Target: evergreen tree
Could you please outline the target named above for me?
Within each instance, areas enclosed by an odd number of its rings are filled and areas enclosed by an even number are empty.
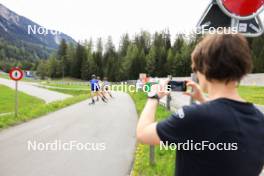
[[[60,69],[58,72],[58,64],[59,64],[55,56],[53,55],[52,54],[48,60],[48,74],[50,78],[58,78],[59,76]]]
[[[62,70],[61,71],[60,75],[62,75],[62,77],[67,76],[69,75],[70,65],[69,58],[68,60],[67,53],[67,49],[68,47],[66,42],[65,39],[62,39],[60,44],[59,47],[57,54],[57,59],[58,59],[60,63],[59,62],[59,66],[58,70]]]
[[[143,50],[145,55],[147,55],[151,47],[151,34],[146,31],[141,31],[141,33],[140,34],[135,36],[135,40],[134,42],[139,50]]]
[[[94,65],[93,61],[92,48],[93,47],[92,40],[88,41],[90,42],[86,41],[85,42],[85,55],[84,59],[82,63],[81,74],[81,78],[84,80],[90,80],[90,76],[93,74],[94,70],[93,63]]]
[[[41,79],[45,79],[46,76],[48,76],[48,71],[47,73],[48,69],[48,66],[46,62],[47,61],[40,61],[38,65],[37,70],[36,72],[38,76],[40,76]]]
[[[4,49],[0,49],[0,61],[3,60],[7,59],[6,58],[5,50]]]
[[[185,43],[185,39],[183,34],[178,34],[176,37],[176,39],[173,46],[173,50],[176,54],[176,52],[180,52],[181,49]]]
[[[129,40],[129,36],[130,35],[126,34],[121,37],[121,40],[118,51],[118,56],[117,56],[119,60],[120,66],[119,64],[120,76],[120,80],[125,80],[129,78],[129,75],[126,73],[128,73],[128,69],[125,64],[126,64],[126,58],[125,58],[127,54],[129,46],[131,43],[130,38]]]
[[[126,60],[125,65],[129,79],[137,79],[140,73],[145,73],[146,63],[145,54],[143,49],[138,49],[138,47],[134,44],[130,44],[128,50],[127,54],[125,58]]]
[[[155,49],[154,50],[152,54],[152,57],[154,57],[152,61],[154,61],[151,63],[155,64],[155,68],[154,73],[155,71],[155,76],[162,77],[163,77],[167,76],[167,72],[168,72],[166,67],[167,59],[166,43],[164,39],[165,39],[164,34],[165,33],[155,33],[154,38],[153,44],[151,44],[155,46],[151,49]]]
[[[108,78],[108,79],[113,81],[120,80],[120,76],[119,78],[120,72],[120,65],[121,65],[115,50],[115,46],[114,45],[111,37],[108,37],[108,40],[105,47],[105,51],[103,63],[104,71],[104,76],[105,74]]]
[[[191,72],[191,54],[194,48],[202,37],[201,35],[191,34],[187,36],[179,33],[172,45],[170,32],[165,30],[152,35],[146,31],[142,31],[131,38],[126,33],[122,37],[117,51],[110,36],[104,46],[101,37],[96,42],[94,49],[92,40],[86,41],[82,44],[80,43],[76,45],[72,44],[67,44],[65,40],[61,40],[58,50],[53,52],[47,61],[45,60],[50,52],[46,47],[42,47],[40,52],[37,46],[29,46],[24,43],[19,43],[15,46],[8,43],[0,39],[0,69],[8,72],[13,66],[19,66],[25,70],[36,70],[42,79],[46,76],[53,78],[59,78],[67,76],[88,80],[92,74],[103,77],[106,76],[112,81],[118,81],[138,78],[139,73],[147,73],[154,77],[165,77],[169,74],[176,76],[189,76]],[[264,72],[264,51],[262,46],[264,45],[264,35],[259,37],[248,39],[252,53],[254,65],[254,73]]]
[[[93,57],[95,65],[96,70],[94,74],[95,74],[102,77],[104,76],[103,63],[103,45],[102,40],[100,37],[97,41],[96,46],[96,50],[93,55]]]
[[[157,65],[156,58],[156,47],[154,46],[152,46],[147,56],[146,57],[146,72],[151,76],[156,76]]]
[[[177,67],[176,69],[177,64],[176,66],[177,62],[176,57],[174,54],[173,50],[171,49],[169,49],[168,52],[167,60],[167,64],[168,74],[173,76],[177,76],[176,73]]]
[[[74,61],[76,54],[76,48],[74,44],[70,43],[68,46],[67,50],[66,54],[67,52],[68,64],[69,62],[69,67],[66,68],[69,70],[66,70],[66,74],[67,72],[69,76],[73,77],[74,69]]]
[[[90,79],[89,66],[89,62],[87,57],[85,58],[84,59],[81,66],[81,79],[84,80],[89,80]]]
[[[77,78],[81,78],[81,70],[83,62],[84,61],[87,59],[85,50],[84,46],[83,46],[79,43],[78,42],[76,49],[75,57],[72,64],[73,64],[72,71],[73,77]]]
[[[257,38],[254,38],[251,45],[252,49],[252,53],[254,66],[253,72],[256,73],[264,73],[264,52],[263,48],[264,42],[264,35],[261,36]]]

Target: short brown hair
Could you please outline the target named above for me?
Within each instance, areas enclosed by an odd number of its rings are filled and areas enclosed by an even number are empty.
[[[192,63],[193,63],[192,67],[195,72],[199,71],[200,73],[204,74],[207,80],[212,81],[210,80],[227,81],[225,82],[234,81],[239,81],[247,74],[251,72],[252,68],[252,61],[250,49],[247,41],[245,37],[240,34],[209,34],[203,38],[201,42],[197,45],[192,54]]]

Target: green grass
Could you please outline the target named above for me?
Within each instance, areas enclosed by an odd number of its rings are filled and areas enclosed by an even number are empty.
[[[91,92],[88,90],[74,90],[62,89],[52,88],[48,88],[49,90],[56,91],[62,93],[69,94],[75,96],[84,94],[88,94]]]
[[[38,82],[40,81],[35,79],[23,77],[21,81],[28,82]],[[9,74],[7,72],[6,74],[0,73],[0,78],[2,78],[10,80]]]
[[[170,151],[160,150],[158,145],[155,148],[155,158],[156,164],[154,165],[150,165],[149,160],[149,146],[147,145],[138,144],[137,147],[134,166],[132,175],[135,176],[168,176],[173,175],[174,171],[175,157],[175,151]],[[130,94],[133,99],[135,103],[138,114],[140,114],[143,109],[147,99],[146,94],[142,92],[138,92],[136,93],[130,93]],[[159,121],[169,116],[171,114],[164,107],[160,106],[157,108],[156,119]]]
[[[0,116],[0,129],[15,125],[47,114],[68,106],[79,102],[84,100],[88,98],[90,94],[89,91],[81,91],[58,89],[54,88],[56,89],[51,89],[55,91],[56,91],[73,95],[74,96],[65,100],[55,102],[47,104],[43,101],[34,97],[28,95],[23,93],[19,92],[19,105],[23,104],[23,106],[19,107],[18,117],[14,117],[14,114],[10,114],[2,116]],[[11,89],[7,87],[3,86],[0,85],[0,113],[12,112],[14,108],[14,90]],[[57,85],[59,89],[61,87]],[[69,88],[71,87],[70,85]]]
[[[248,86],[240,86],[239,88],[239,92],[242,97],[243,98],[248,101],[256,104],[263,105],[264,105],[264,87]]]
[[[70,90],[66,89],[52,88],[48,88],[49,90],[56,91],[62,93],[71,95],[76,96],[86,94],[90,94],[90,92],[87,88],[87,90],[72,90],[68,89]]]
[[[68,94],[75,96],[83,94],[88,94],[90,91],[90,86],[88,85],[80,84],[80,85],[73,82],[65,82],[62,84],[57,83],[53,82],[42,82],[41,85],[43,86],[52,86],[50,87],[51,88],[47,87],[47,89],[63,93]]]
[[[0,86],[0,114],[3,113],[7,113],[12,112],[14,111],[15,99],[15,90],[12,89],[8,87],[1,85]],[[22,108],[33,108],[41,104],[44,104],[44,101],[35,97],[33,97],[21,92],[18,93],[19,107]]]
[[[34,108],[30,107],[20,108],[19,111],[18,116],[17,118],[12,115],[1,116],[0,119],[0,129],[3,128],[4,128],[21,123],[47,114],[68,106],[79,102],[84,100],[88,98],[88,96],[86,95],[79,95],[68,99],[47,104],[41,104],[35,105],[35,107]]]
[[[79,82],[81,83],[71,82],[49,82],[45,81],[40,83],[43,84],[41,85],[51,86],[63,88],[78,89],[89,89],[89,85],[84,84],[86,83]]]
[[[63,78],[59,78],[55,79],[57,78],[49,79],[49,82],[86,82],[84,80],[70,77],[65,77],[62,79]]]
[[[10,79],[8,74],[6,74],[0,73],[0,78]]]

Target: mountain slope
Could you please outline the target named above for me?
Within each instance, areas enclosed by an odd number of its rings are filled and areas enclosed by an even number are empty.
[[[20,50],[23,50],[19,52],[32,52],[37,55],[37,58],[47,57],[48,54],[58,48],[58,45],[63,38],[68,43],[76,43],[73,39],[65,34],[61,33],[52,33],[49,30],[47,35],[38,33],[38,28],[40,33],[44,29],[38,24],[24,17],[19,15],[5,7],[4,5],[0,4],[0,58],[4,48],[5,48],[5,55],[7,54],[12,55],[12,52],[7,53],[7,49],[12,49],[12,45],[16,47]],[[31,30],[35,28],[35,31]],[[10,57],[9,55],[5,57]],[[10,56],[13,57],[15,56]]]

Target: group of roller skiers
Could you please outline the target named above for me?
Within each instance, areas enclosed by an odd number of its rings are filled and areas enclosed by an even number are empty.
[[[112,98],[114,98],[113,97],[110,91],[110,83],[107,78],[108,77],[104,77],[103,81],[102,79],[101,81],[100,77],[93,74],[91,77],[90,83],[91,89],[91,98],[92,102],[89,104],[91,105],[95,104],[96,101],[99,101],[99,99],[106,103],[108,102],[108,98],[106,97],[107,95]]]

